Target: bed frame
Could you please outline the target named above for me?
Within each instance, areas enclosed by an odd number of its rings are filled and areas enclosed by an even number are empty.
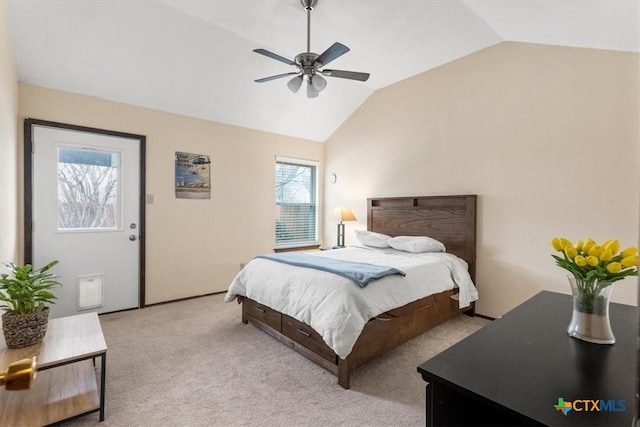
[[[326,345],[319,334],[306,324],[245,297],[238,297],[242,307],[242,320],[243,324],[251,323],[336,375],[340,386],[346,389],[350,387],[350,373],[358,366],[390,350],[465,311],[473,314],[473,306],[459,310],[456,289],[426,297],[382,314],[367,323],[348,357],[342,360]],[[429,236],[443,242],[449,252],[463,259],[468,263],[471,277],[475,281],[476,239],[476,209],[477,197],[473,195],[447,196],[368,198],[367,226],[368,230],[391,235]]]

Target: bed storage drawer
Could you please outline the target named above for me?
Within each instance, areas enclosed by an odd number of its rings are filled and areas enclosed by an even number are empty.
[[[306,324],[286,315],[282,315],[282,334],[304,346],[323,358],[333,363],[336,363],[336,356],[332,349],[325,344],[321,336],[314,330]]]
[[[245,314],[249,321],[262,323],[280,332],[281,330],[281,322],[282,314],[264,305],[250,299],[246,298],[243,303],[243,309]]]

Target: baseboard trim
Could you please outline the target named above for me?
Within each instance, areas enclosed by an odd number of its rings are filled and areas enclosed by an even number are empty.
[[[226,291],[219,291],[221,292],[216,292],[204,294],[193,296],[182,298],[171,300],[159,302],[151,304],[147,304],[144,308],[160,305],[168,304],[176,302],[184,301],[209,296],[222,294],[228,292]]]
[[[474,315],[475,317],[479,317],[484,319],[493,321],[497,319],[489,316],[483,315],[476,313]]]

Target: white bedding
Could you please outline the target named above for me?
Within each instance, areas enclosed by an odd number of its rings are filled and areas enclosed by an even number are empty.
[[[398,275],[389,276],[370,282],[364,289],[347,279],[331,273],[308,268],[294,266],[259,258],[252,260],[233,280],[225,297],[225,302],[232,302],[238,295],[247,297],[305,323],[310,326],[322,336],[325,342],[342,359],[348,356],[366,323],[375,316],[433,294],[459,287],[459,301],[461,309],[478,299],[478,293],[468,273],[466,262],[449,253],[425,253],[417,254],[388,249],[382,249],[351,246],[343,249],[319,252],[313,255],[398,268],[406,273],[405,277]]]

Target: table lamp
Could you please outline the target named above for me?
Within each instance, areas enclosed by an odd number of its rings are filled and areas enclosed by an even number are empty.
[[[343,221],[356,221],[357,219],[351,210],[351,209],[344,207],[340,208],[340,221],[337,227],[337,244],[333,249],[345,247],[345,226]]]

